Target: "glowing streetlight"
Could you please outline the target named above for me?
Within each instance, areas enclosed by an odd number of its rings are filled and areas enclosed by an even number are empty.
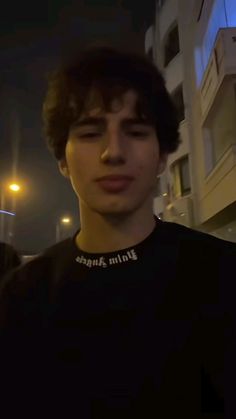
[[[71,219],[68,217],[63,217],[61,220],[62,223],[65,224],[70,224],[71,223]]]
[[[5,229],[6,231],[5,222],[5,218],[4,214],[9,215],[15,215],[16,206],[15,193],[19,192],[21,188],[19,184],[14,182],[7,185],[6,186],[5,182],[1,185],[0,202],[0,211],[1,215],[0,222],[0,236],[2,241],[6,240],[5,239]],[[11,211],[7,211],[5,207],[6,205],[6,199],[10,192],[12,194],[13,191],[11,207]],[[10,223],[11,226],[11,230],[13,230],[13,219]]]
[[[14,183],[9,185],[9,189],[12,191],[17,192],[20,190],[20,186],[18,184]]]
[[[60,241],[61,237],[61,227],[64,226],[68,226],[72,223],[72,219],[70,217],[66,216],[63,217],[62,217],[57,221],[56,228],[56,243]]]

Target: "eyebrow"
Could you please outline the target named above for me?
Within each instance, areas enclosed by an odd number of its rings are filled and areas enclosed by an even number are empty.
[[[105,126],[107,122],[106,118],[102,117],[87,117],[85,118],[77,121],[73,124],[72,128],[79,128],[90,125],[97,126]],[[129,127],[131,125],[139,125],[150,126],[152,125],[150,121],[148,119],[135,117],[125,118],[121,120],[121,124],[125,129],[125,127]]]

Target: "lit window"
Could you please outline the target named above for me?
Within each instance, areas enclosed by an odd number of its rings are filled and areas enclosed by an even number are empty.
[[[190,193],[191,191],[191,187],[189,169],[189,161],[188,156],[185,156],[173,164],[171,169],[172,173],[173,181],[173,186],[172,193],[174,198],[178,198],[182,196],[184,196]]]

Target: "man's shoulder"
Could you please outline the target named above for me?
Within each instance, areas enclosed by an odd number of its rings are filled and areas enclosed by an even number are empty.
[[[176,223],[170,222],[162,222],[162,229],[167,240],[173,241],[186,249],[191,251],[191,248],[207,249],[207,251],[217,251],[236,252],[236,243],[230,242],[214,236],[205,232],[193,229]]]
[[[166,242],[170,241],[175,249],[177,256],[177,269],[183,281],[187,280],[187,284],[190,278],[193,285],[195,277],[198,284],[203,284],[202,292],[210,302],[213,295],[217,295],[218,286],[226,292],[227,288],[227,295],[235,295],[235,275],[236,249],[236,243],[226,241],[206,233],[177,224],[168,222],[164,222],[162,225]]]

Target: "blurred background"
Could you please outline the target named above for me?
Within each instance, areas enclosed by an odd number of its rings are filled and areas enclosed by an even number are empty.
[[[78,203],[68,181],[59,174],[56,162],[47,150],[42,133],[41,108],[46,89],[47,74],[77,49],[96,41],[104,41],[112,45],[145,53],[162,70],[169,91],[176,106],[180,123],[181,146],[177,152],[171,155],[165,173],[157,179],[156,197],[154,203],[154,212],[163,220],[175,222],[236,242],[236,13],[236,0],[148,0],[141,2],[134,0],[60,0],[35,3],[23,0],[18,4],[5,4],[0,17],[0,200],[0,240],[11,243],[24,255],[34,255],[58,241],[75,233],[79,226]]]
[[[16,215],[1,213],[1,239],[13,244],[24,254],[37,253],[61,239],[75,232],[79,225],[78,204],[69,184],[58,172],[57,164],[46,148],[42,133],[41,108],[46,89],[46,76],[53,69],[74,50],[96,41],[100,41],[127,48],[127,39],[131,50],[144,51],[144,34],[152,18],[155,1],[149,1],[145,6],[145,15],[142,8],[135,0],[83,0],[60,0],[33,2],[23,0],[12,7],[12,3],[6,3],[0,17],[0,171],[0,183],[1,209]],[[8,187],[12,182],[19,185],[19,191],[13,191]],[[70,223],[62,223],[65,217],[70,217]]]

